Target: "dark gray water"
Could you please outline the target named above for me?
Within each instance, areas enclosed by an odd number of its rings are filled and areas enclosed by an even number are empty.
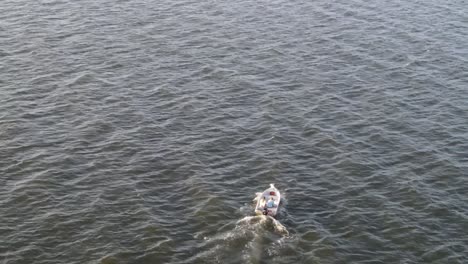
[[[140,0],[118,1],[23,1],[3,0],[0,5],[0,263],[357,263],[468,263],[468,2],[460,1],[272,0],[154,1]],[[273,222],[253,216],[252,197],[269,186],[273,182],[285,195],[278,219],[290,234],[278,232]]]

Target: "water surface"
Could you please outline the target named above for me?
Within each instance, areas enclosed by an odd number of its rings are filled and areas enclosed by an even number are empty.
[[[402,263],[468,263],[468,45],[468,10],[465,1],[407,1],[325,0],[159,1],[134,0],[124,1],[21,1],[3,0],[0,9],[0,263]],[[253,217],[253,196],[268,187],[273,182],[285,195],[278,220],[290,234],[278,233],[273,222]]]

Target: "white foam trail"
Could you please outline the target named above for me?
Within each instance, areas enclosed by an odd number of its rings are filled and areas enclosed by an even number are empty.
[[[283,225],[277,220],[270,216],[260,215],[256,216],[247,216],[237,222],[238,225],[245,224],[250,226],[254,229],[258,229],[256,228],[259,227],[267,229],[272,227],[275,232],[279,234],[284,236],[288,236],[290,234],[289,233],[285,226]]]
[[[281,234],[288,237],[289,233],[285,226],[283,225],[277,220],[270,216],[267,216],[272,219],[274,228],[276,232]]]

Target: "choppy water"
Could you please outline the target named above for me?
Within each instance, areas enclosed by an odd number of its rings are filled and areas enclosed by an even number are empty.
[[[468,6],[466,1],[404,1],[328,0],[156,1],[136,0],[122,1],[23,1],[3,0],[0,9],[0,263],[449,263],[468,263]],[[253,194],[266,188],[273,182],[285,195],[278,220],[290,234],[278,232],[273,221],[253,216]]]

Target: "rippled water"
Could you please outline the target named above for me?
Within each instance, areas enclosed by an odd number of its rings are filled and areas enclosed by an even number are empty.
[[[3,0],[0,11],[0,263],[452,263],[468,263],[468,9],[465,1],[375,1],[357,0],[189,1],[138,1],[22,1]],[[271,183],[275,183],[284,196],[278,220],[288,232],[281,232],[273,220],[253,216],[253,196]]]

